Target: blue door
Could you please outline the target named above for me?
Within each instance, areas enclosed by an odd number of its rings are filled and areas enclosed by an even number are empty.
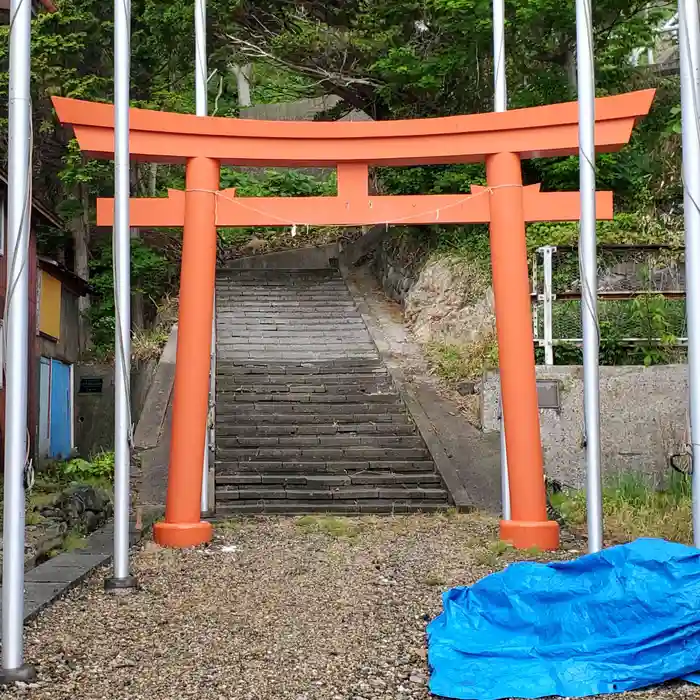
[[[71,377],[70,366],[56,360],[51,360],[50,443],[50,451],[49,455],[51,459],[68,459],[71,455],[71,440],[72,414],[70,381]]]
[[[51,396],[50,392],[51,380],[51,360],[41,356],[40,363],[40,382],[39,405],[39,454],[40,458],[45,459],[49,458],[50,452],[50,410]]]

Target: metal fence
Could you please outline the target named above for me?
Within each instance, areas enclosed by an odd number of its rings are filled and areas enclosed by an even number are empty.
[[[685,272],[683,252],[659,245],[649,246],[620,245],[599,247],[598,320],[602,346],[608,348],[619,346],[682,348],[686,343]],[[555,347],[560,346],[579,346],[582,342],[581,311],[582,300],[577,249],[570,247],[545,246],[538,249],[532,259],[532,300],[534,341],[543,351],[545,365],[555,364]]]

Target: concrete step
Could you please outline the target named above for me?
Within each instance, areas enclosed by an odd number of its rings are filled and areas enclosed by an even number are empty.
[[[394,391],[392,385],[387,381],[381,384],[374,383],[345,385],[337,384],[318,385],[298,384],[264,384],[260,385],[240,384],[234,381],[222,381],[217,383],[217,392],[223,399],[231,395],[246,395],[250,396],[263,395],[315,395],[346,396],[351,393],[366,396],[378,393],[388,394]]]
[[[221,404],[240,403],[266,403],[271,402],[275,403],[306,404],[338,404],[357,403],[370,404],[374,403],[387,404],[394,404],[401,401],[400,396],[393,390],[384,392],[343,394],[330,392],[312,392],[302,393],[295,388],[294,391],[270,393],[244,392],[236,392],[220,393],[219,398]]]
[[[359,435],[338,434],[324,435],[313,435],[223,436],[219,434],[217,438],[217,450],[223,452],[230,449],[246,448],[256,448],[260,450],[267,448],[279,448],[285,451],[298,448],[307,448],[326,447],[333,448],[358,447],[365,446],[374,450],[385,448],[416,449],[423,449],[423,441],[419,436],[411,435],[385,435],[381,434]]]
[[[264,447],[243,447],[231,448],[221,447],[217,445],[216,454],[217,461],[227,462],[250,463],[260,462],[265,463],[276,461],[285,462],[313,462],[318,461],[326,463],[351,461],[374,462],[391,460],[412,461],[425,461],[431,458],[426,448],[374,447],[363,445],[356,445],[341,447],[315,446],[301,447],[282,447],[278,446]]]
[[[271,425],[290,426],[297,426],[301,429],[318,425],[329,424],[341,430],[345,427],[365,423],[378,426],[410,426],[412,430],[416,430],[406,412],[385,413],[371,415],[366,412],[354,414],[328,413],[315,414],[294,412],[290,413],[270,413],[260,414],[253,411],[247,414],[241,413],[217,412],[217,432],[228,427],[245,426],[263,427]]]
[[[228,385],[251,386],[283,386],[287,387],[302,386],[314,387],[319,386],[327,387],[336,386],[370,386],[376,384],[383,385],[391,381],[387,371],[381,370],[353,373],[323,374],[277,374],[257,375],[223,372],[219,370],[217,374],[217,389]]]
[[[318,460],[298,461],[283,461],[279,460],[263,461],[229,461],[220,459],[216,460],[216,476],[255,474],[277,475],[282,474],[292,475],[309,474],[354,474],[376,472],[389,472],[401,474],[424,473],[435,469],[432,461],[428,459],[404,460],[393,458],[368,461],[347,459],[343,461],[334,461],[326,462]]]
[[[217,374],[228,372],[234,374],[259,374],[267,376],[273,374],[329,374],[380,371],[386,371],[386,369],[378,358],[373,361],[350,359],[345,358],[328,362],[307,363],[303,362],[269,363],[265,362],[247,363],[243,364],[229,361],[218,361],[217,366]]]
[[[217,416],[222,420],[224,416],[237,417],[270,414],[299,416],[299,421],[303,420],[302,414],[325,417],[327,422],[330,416],[347,415],[365,415],[367,420],[377,420],[376,416],[401,414],[406,412],[403,404],[366,403],[340,404],[296,403],[286,404],[282,402],[259,402],[250,403],[217,401],[216,408]],[[354,418],[351,422],[357,422]]]
[[[446,502],[448,498],[446,491],[440,488],[400,486],[342,485],[328,486],[321,482],[329,481],[329,477],[320,477],[316,485],[312,483],[305,485],[296,484],[282,485],[254,485],[226,486],[218,488],[216,493],[218,502],[246,500],[252,501],[265,500],[284,500],[300,501],[311,500],[320,501],[374,499],[434,501]]]
[[[448,502],[438,501],[398,500],[370,498],[366,499],[320,501],[314,500],[294,501],[286,499],[276,500],[261,500],[256,502],[242,501],[229,501],[216,506],[217,517],[232,517],[257,514],[276,514],[291,515],[320,514],[324,513],[349,515],[356,514],[402,514],[414,512],[432,512],[444,510],[450,507]]]
[[[375,471],[343,474],[322,473],[318,474],[261,473],[253,473],[216,476],[216,488],[240,488],[252,486],[303,486],[316,489],[329,487],[362,486],[416,487],[441,488],[441,481],[440,476],[431,471],[426,472],[400,473]]]
[[[233,437],[252,437],[265,438],[269,437],[338,435],[361,436],[409,436],[415,434],[415,427],[407,421],[403,424],[393,423],[358,423],[338,424],[334,422],[302,425],[296,423],[282,424],[237,424],[230,422],[217,422],[216,432],[217,440]]]

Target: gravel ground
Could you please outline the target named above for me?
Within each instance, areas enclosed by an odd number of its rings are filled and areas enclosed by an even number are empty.
[[[428,698],[424,632],[426,620],[440,612],[440,592],[450,586],[470,583],[517,558],[496,545],[497,521],[484,516],[451,514],[362,519],[294,518],[247,519],[220,526],[211,547],[185,551],[164,550],[147,541],[134,556],[134,569],[143,588],[138,594],[123,598],[108,597],[102,592],[103,571],[53,606],[27,629],[26,657],[40,669],[39,683],[6,691],[4,697],[55,700],[80,699],[179,700],[184,697],[205,700],[404,700]],[[627,696],[641,699],[700,697],[699,689],[679,684]],[[575,556],[574,550],[557,556]]]

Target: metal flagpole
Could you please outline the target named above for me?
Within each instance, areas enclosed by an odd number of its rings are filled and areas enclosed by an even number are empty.
[[[683,170],[686,261],[686,294],[688,333],[688,366],[692,462],[693,526],[695,547],[700,547],[700,460],[695,460],[700,454],[700,355],[700,169],[700,133],[698,100],[700,95],[700,21],[697,0],[679,0],[679,40],[681,87]]]
[[[129,121],[131,0],[114,0],[114,132],[115,136],[114,163],[115,193],[113,237],[113,260],[116,320],[115,329],[115,496],[114,519],[114,557],[113,576],[105,580],[105,590],[112,592],[127,592],[137,589],[136,579],[130,574],[129,550],[131,430],[130,397],[131,322],[130,247],[130,231],[129,210],[130,184]]]
[[[5,401],[8,408],[5,415],[3,559],[2,600],[2,666],[0,684],[32,681],[36,674],[33,668],[23,663],[25,508],[24,473],[27,443],[29,325],[29,246],[31,203],[31,163],[32,153],[30,79],[31,2],[27,0],[12,0],[10,8],[9,123],[8,177],[7,292],[5,324],[6,352],[6,380]]]
[[[507,110],[507,91],[505,65],[505,13],[504,0],[493,0],[493,34],[494,56],[494,112],[502,112]],[[511,520],[511,514],[508,468],[505,433],[505,424],[501,403],[500,432],[500,456],[501,478],[502,514],[503,520]]]
[[[206,27],[206,0],[195,0],[195,66],[196,116],[206,116],[208,111],[207,88],[208,79],[207,58]],[[213,447],[213,428],[206,427],[203,463],[200,508],[203,518],[210,515],[209,473],[210,469],[209,458]],[[215,346],[216,302],[214,302],[214,312],[212,324],[212,339],[210,369],[210,388],[208,420],[212,417],[213,405],[215,398],[216,347]]]
[[[601,550],[603,543],[602,500],[600,454],[599,355],[599,331],[597,319],[597,255],[595,189],[595,88],[591,0],[576,0],[577,64],[577,82],[579,121],[579,152],[581,213],[579,247],[579,261],[582,279],[582,305],[585,433],[586,437],[588,550],[592,553]]]

